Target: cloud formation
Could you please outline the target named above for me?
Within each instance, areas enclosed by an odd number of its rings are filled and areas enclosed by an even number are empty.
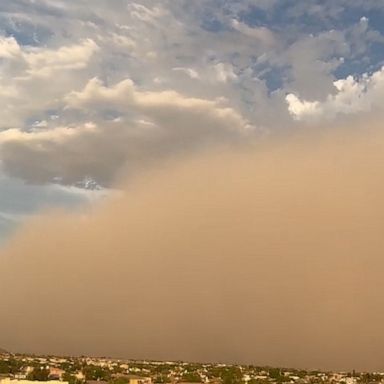
[[[324,117],[339,119],[359,111],[365,111],[382,96],[373,84],[378,83],[380,54],[384,40],[383,33],[373,17],[382,11],[376,1],[357,2],[353,4],[309,1],[288,6],[283,2],[225,1],[164,1],[160,4],[149,0],[108,3],[104,0],[80,1],[75,4],[65,4],[61,1],[27,2],[19,0],[0,6],[0,102],[3,106],[0,113],[0,158],[3,173],[35,183],[58,181],[68,185],[91,176],[107,187],[122,167],[141,168],[142,164],[208,145],[241,140],[244,127],[256,127],[255,132],[278,132],[295,126],[314,117],[319,120]],[[363,62],[367,80],[353,80],[347,75],[362,75],[361,69],[353,66]],[[304,19],[312,20],[314,29],[309,31]],[[286,22],[281,21],[282,12],[286,17]]]
[[[330,121],[341,115],[344,116],[352,115],[354,118],[360,114],[373,114],[379,117],[382,117],[382,107],[380,101],[384,96],[384,67],[370,75],[366,73],[361,76],[361,78],[356,79],[349,75],[346,79],[340,79],[333,82],[336,92],[327,96],[325,100],[319,101],[312,101],[302,100],[294,94],[288,94],[286,97],[289,111],[294,118],[298,120],[309,120],[322,121],[326,120]]]
[[[60,174],[60,181],[65,184],[72,184],[83,180],[84,176],[90,177],[108,188],[122,169],[137,170],[148,164],[166,157],[210,144],[231,143],[244,139],[253,128],[246,119],[233,109],[227,106],[225,100],[211,100],[188,97],[171,90],[155,92],[138,90],[131,80],[127,79],[111,87],[107,87],[95,77],[87,83],[83,90],[70,93],[66,99],[68,108],[91,114],[97,119],[97,115],[113,111],[113,117],[101,125],[89,123],[79,126],[50,128],[37,126],[27,133],[14,128],[0,132],[0,145],[2,152],[3,169],[10,174],[35,183],[51,182]]]

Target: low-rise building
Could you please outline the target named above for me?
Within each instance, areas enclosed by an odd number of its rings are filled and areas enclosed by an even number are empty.
[[[0,384],[36,384],[36,381],[12,379],[10,378],[0,379]],[[67,382],[56,380],[51,380],[49,381],[44,381],[46,382],[40,381],[39,384],[70,384]]]
[[[125,377],[128,379],[129,379],[129,384],[152,384],[152,380],[151,377],[144,377],[133,375],[129,375]]]

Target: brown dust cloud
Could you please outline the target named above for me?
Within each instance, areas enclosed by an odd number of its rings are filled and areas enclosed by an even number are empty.
[[[42,353],[107,355],[116,357],[234,362],[329,369],[384,369],[384,134],[377,129],[361,129],[350,132],[340,129],[330,133],[308,133],[234,149],[223,148],[169,161],[128,181],[119,181],[120,194],[81,212],[46,212],[27,222],[0,251],[1,345],[14,351]]]

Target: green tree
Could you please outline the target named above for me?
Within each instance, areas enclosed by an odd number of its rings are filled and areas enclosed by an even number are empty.
[[[182,377],[182,381],[187,382],[196,383],[200,383],[202,382],[201,378],[199,374],[195,372],[186,372]]]
[[[154,382],[157,383],[170,383],[171,381],[168,376],[163,374],[158,374],[160,375],[155,376],[155,378]]]
[[[107,381],[109,380],[111,375],[110,374],[109,370],[103,368],[99,366],[92,365],[88,365],[83,368],[83,372],[85,376],[86,380],[103,380]]]
[[[27,380],[34,381],[48,381],[49,375],[49,370],[43,367],[35,367],[32,372],[30,372],[27,376]]]
[[[240,370],[231,368],[226,370],[222,373],[221,377],[223,381],[223,384],[237,384],[242,382],[241,377],[242,379],[242,375]]]
[[[115,378],[110,380],[109,383],[112,384],[125,384],[129,383],[129,378],[122,376],[121,377]]]
[[[62,379],[64,382],[68,382],[70,384],[80,384],[81,382],[81,380],[77,379],[74,375],[68,372],[65,372],[62,377]]]
[[[8,363],[8,362],[1,360],[0,361],[0,374],[7,374],[11,373],[11,369]]]

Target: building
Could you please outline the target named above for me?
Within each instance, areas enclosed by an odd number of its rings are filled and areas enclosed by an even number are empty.
[[[49,378],[55,380],[60,380],[64,374],[65,372],[65,371],[59,368],[55,367],[50,367],[49,370]]]
[[[7,379],[2,379],[0,380],[0,384],[36,384],[36,381],[22,380],[13,379],[9,378],[5,378]],[[39,382],[39,384],[45,384],[43,383],[52,384],[70,384],[67,382],[56,380],[51,380],[49,381],[43,382]]]
[[[152,379],[149,377],[144,377],[132,375],[129,375],[125,377],[128,379],[129,379],[129,384],[152,384]]]

